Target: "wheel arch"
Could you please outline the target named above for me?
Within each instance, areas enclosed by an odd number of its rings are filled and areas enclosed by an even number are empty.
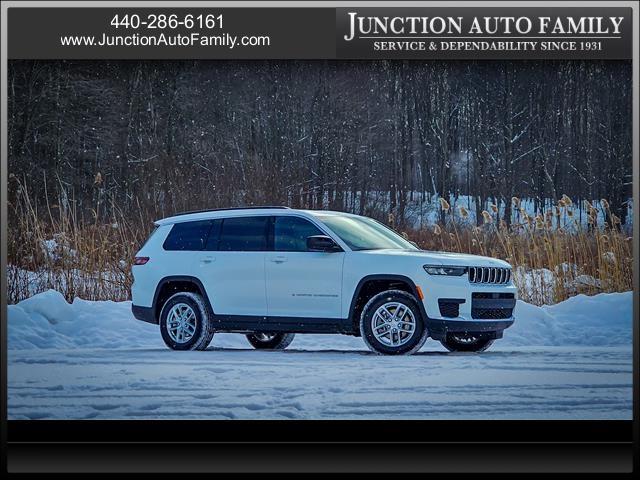
[[[156,324],[159,323],[160,313],[163,305],[172,295],[181,291],[187,291],[195,293],[199,293],[202,297],[210,313],[213,314],[213,309],[209,298],[202,282],[198,278],[191,276],[177,275],[164,277],[159,281],[154,294],[152,306]]]
[[[351,301],[349,311],[349,322],[353,329],[354,333],[359,333],[359,323],[362,310],[369,298],[376,294],[389,289],[400,289],[412,294],[416,299],[423,321],[427,323],[428,317],[423,302],[422,302],[416,286],[412,279],[404,275],[388,274],[371,274],[363,277],[358,283],[354,291]],[[360,296],[365,293],[365,297]]]

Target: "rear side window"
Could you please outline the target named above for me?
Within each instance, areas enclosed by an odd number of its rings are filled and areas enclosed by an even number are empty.
[[[223,221],[218,246],[218,250],[223,251],[263,251],[267,249],[267,234],[269,221],[269,217],[265,216],[259,217],[247,217],[225,218]]]
[[[214,251],[218,250],[218,246],[220,235],[221,228],[222,224],[222,219],[217,219],[212,221],[212,225],[210,230],[205,248],[205,250],[210,251]]]
[[[163,249],[171,251],[197,251],[201,250],[205,247],[212,222],[209,219],[204,221],[200,221],[186,222],[174,224],[163,245]]]
[[[293,216],[282,216],[275,217],[274,226],[274,251],[303,252],[307,252],[307,237],[317,235],[325,235],[317,227],[307,220]]]

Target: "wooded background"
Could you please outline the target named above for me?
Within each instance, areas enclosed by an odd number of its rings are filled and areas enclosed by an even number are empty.
[[[28,188],[36,204],[68,209],[71,199],[81,218],[108,220],[113,208],[157,218],[185,210],[258,204],[335,209],[376,216],[392,214],[401,224],[407,203],[443,196],[468,195],[479,200],[474,206],[477,219],[487,203],[505,201],[504,222],[511,222],[511,196],[534,199],[537,211],[544,209],[544,199],[558,200],[565,193],[579,206],[582,199],[608,199],[612,210],[625,224],[632,183],[631,96],[631,62],[608,61],[427,61],[249,61],[10,61],[8,75],[9,202],[15,200],[18,188]]]

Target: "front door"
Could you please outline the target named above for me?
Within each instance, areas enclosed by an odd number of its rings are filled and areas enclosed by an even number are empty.
[[[344,258],[344,252],[307,252],[306,238],[310,236],[324,234],[319,228],[305,218],[294,216],[275,216],[273,224],[273,251],[267,253],[265,265],[268,312],[269,317],[298,317],[324,319],[337,319],[341,317],[342,270]]]

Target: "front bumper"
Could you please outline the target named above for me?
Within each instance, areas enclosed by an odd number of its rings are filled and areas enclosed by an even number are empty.
[[[501,338],[504,330],[514,324],[517,295],[517,290],[513,283],[505,284],[471,284],[466,277],[442,277],[438,282],[431,285],[425,285],[423,303],[425,308],[427,328],[431,337],[437,340],[443,339],[448,332],[465,333],[480,333],[491,338]]]
[[[479,308],[478,298],[474,303],[474,295],[493,294],[511,294],[514,300],[517,299],[517,288],[512,283],[504,285],[486,284],[471,284],[466,277],[443,277],[436,282],[429,283],[425,282],[416,284],[421,285],[424,296],[423,304],[428,319],[453,320],[441,311],[439,300],[447,300],[458,303],[458,307],[455,311],[455,319],[460,320],[505,320],[508,318],[497,318],[485,317],[471,311],[473,307]],[[486,301],[486,308],[492,308],[491,301],[489,297]]]
[[[427,322],[427,328],[429,336],[435,340],[444,340],[448,332],[463,333],[480,333],[489,338],[495,339],[502,338],[504,330],[509,327],[514,323],[515,317],[510,318],[502,320],[474,320],[470,321],[464,320],[453,320],[429,319]]]

